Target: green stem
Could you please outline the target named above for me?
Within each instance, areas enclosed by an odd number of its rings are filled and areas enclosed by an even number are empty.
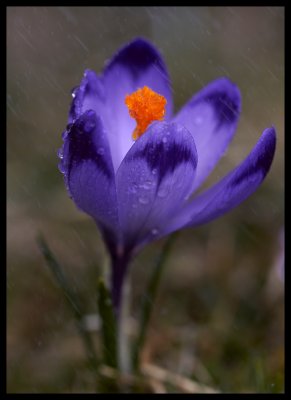
[[[101,319],[102,325],[101,329],[102,337],[103,356],[105,364],[114,368],[117,368],[118,364],[117,353],[117,334],[116,317],[114,313],[111,297],[109,292],[104,283],[103,279],[99,279],[98,286],[98,304],[99,314]]]
[[[157,291],[166,262],[178,233],[176,232],[169,237],[166,242],[159,256],[155,265],[146,290],[146,294],[143,299],[139,329],[138,335],[133,347],[132,360],[133,367],[134,371],[138,371],[140,364],[140,356],[141,350],[145,341],[146,334],[152,311],[155,298],[156,298]]]
[[[130,286],[128,277],[125,277],[124,284],[122,290],[122,297],[120,310],[120,314],[117,322],[118,326],[118,364],[119,370],[123,373],[130,373],[132,368],[131,369],[130,347],[129,342],[128,325],[129,321],[130,299]]]
[[[79,302],[75,293],[70,286],[61,266],[56,259],[54,255],[48,246],[43,236],[39,235],[37,238],[37,242],[40,249],[46,261],[49,268],[53,274],[55,278],[63,292],[68,303],[72,311],[79,334],[83,342],[87,357],[91,367],[95,371],[97,371],[98,362],[97,361],[97,357],[92,338],[82,322],[83,316]]]

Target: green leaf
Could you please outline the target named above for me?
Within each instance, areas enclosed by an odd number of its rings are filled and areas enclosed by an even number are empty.
[[[50,249],[43,236],[39,235],[37,238],[37,242],[40,249],[46,261],[48,266],[56,280],[63,292],[67,300],[73,311],[76,318],[79,319],[83,316],[82,315],[76,296],[76,295],[69,285],[66,277],[61,266],[57,260],[55,256]]]
[[[110,294],[104,283],[103,279],[100,279],[98,283],[98,304],[99,312],[102,324],[103,349],[104,357],[104,363],[116,369],[118,365],[117,346],[117,324],[113,308]]]
[[[92,339],[90,335],[84,326],[82,319],[83,319],[83,313],[81,309],[80,303],[74,290],[70,286],[62,268],[60,264],[51,250],[43,236],[40,233],[36,239],[40,250],[44,257],[48,266],[61,289],[73,313],[76,323],[77,328],[81,338],[82,338],[89,362],[93,370],[96,371],[98,365],[97,358],[94,346]]]
[[[156,262],[149,280],[148,284],[143,301],[141,309],[139,328],[138,335],[133,347],[133,351],[132,362],[134,370],[136,371],[139,369],[140,359],[140,353],[142,349],[146,336],[146,334],[151,315],[154,302],[163,271],[165,267],[166,262],[178,233],[176,232],[169,237],[166,242]]]

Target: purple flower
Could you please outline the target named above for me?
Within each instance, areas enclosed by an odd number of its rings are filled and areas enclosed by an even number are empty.
[[[120,49],[105,67],[103,73],[99,76],[87,69],[80,85],[74,89],[67,130],[63,134],[64,143],[60,153],[60,169],[63,173],[68,191],[77,206],[95,220],[102,233],[112,259],[112,291],[115,308],[119,308],[123,280],[129,260],[145,244],[185,227],[192,227],[211,221],[232,209],[254,192],[264,179],[271,165],[274,155],[276,138],[274,127],[265,129],[258,142],[245,160],[215,185],[196,196],[192,196],[209,175],[226,150],[235,132],[240,112],[240,94],[238,88],[225,77],[212,82],[191,98],[175,116],[172,112],[173,104],[169,77],[164,61],[154,46],[145,40],[138,38]],[[164,120],[151,122],[144,133],[135,142],[132,137],[135,127],[135,121],[130,115],[125,103],[125,97],[145,86],[167,99]]]

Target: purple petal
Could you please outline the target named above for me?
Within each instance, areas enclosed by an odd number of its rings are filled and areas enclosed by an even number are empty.
[[[174,119],[176,121],[184,125],[192,134],[196,145],[199,158],[194,188],[197,189],[211,172],[225,151],[234,134],[240,112],[240,96],[239,89],[226,78],[221,78],[212,82],[204,88],[189,101],[180,111]]]
[[[128,110],[125,104],[125,96],[146,85],[158,93],[166,97],[167,100],[166,113],[165,117],[167,121],[171,116],[172,110],[172,98],[169,77],[164,63],[161,56],[154,46],[143,39],[136,39],[118,51],[106,67],[104,71],[104,85],[106,92],[106,99],[108,107],[108,114],[107,118],[108,124],[107,128],[114,166],[116,171],[125,155],[133,144],[132,133],[136,124],[133,118],[130,117]]]
[[[63,136],[64,140],[63,150],[61,156],[62,160],[60,164],[60,169],[64,174],[66,185],[69,192],[76,205],[83,211],[93,217],[99,226],[103,229],[118,232],[118,220],[115,181],[115,177],[108,142],[100,118],[96,116],[95,112],[91,110],[86,112],[76,120],[73,124],[69,125],[68,130]]]
[[[123,232],[126,246],[133,247],[148,241],[153,240],[179,206],[192,191],[193,184],[197,162],[197,154],[195,144],[191,134],[183,127],[173,123],[155,122],[148,129],[135,143],[129,151],[118,169],[116,180],[119,208],[119,213],[121,228]]]
[[[274,128],[268,128],[263,133],[257,144],[246,159],[242,163],[215,185],[197,197],[183,208],[181,212],[167,226],[163,234],[167,234],[177,229],[199,225],[210,221],[229,211],[238,205],[253,193],[263,181],[271,166],[275,150],[276,142],[276,134]]]
[[[72,91],[73,100],[71,106],[69,114],[69,123],[71,123],[84,113],[86,111],[90,110],[94,110],[98,116],[102,116],[105,114],[105,110],[104,106],[105,100],[105,96],[102,78],[98,77],[95,72],[90,70],[86,70],[83,78],[80,85]]]

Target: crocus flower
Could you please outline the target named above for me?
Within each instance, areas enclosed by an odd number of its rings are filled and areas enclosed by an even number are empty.
[[[145,244],[183,228],[193,227],[211,221],[232,209],[252,194],[263,181],[271,165],[274,156],[276,137],[274,127],[265,129],[256,145],[244,161],[213,186],[199,194],[194,194],[212,171],[226,150],[235,132],[240,112],[240,91],[228,78],[220,78],[210,83],[188,101],[177,114],[173,116],[173,104],[169,76],[164,61],[155,47],[145,39],[137,38],[120,49],[106,65],[102,74],[97,76],[93,70],[86,70],[80,85],[72,91],[73,99],[69,113],[69,123],[63,135],[64,143],[59,153],[61,159],[59,167],[63,173],[68,192],[78,208],[91,216],[99,227],[112,259],[112,289],[113,303],[117,312],[120,305],[122,285],[129,261]]]

